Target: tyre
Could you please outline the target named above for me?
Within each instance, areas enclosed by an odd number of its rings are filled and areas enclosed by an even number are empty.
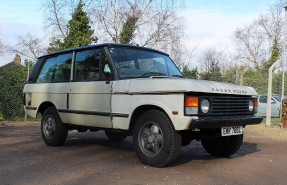
[[[67,137],[68,131],[67,127],[63,124],[56,109],[53,107],[49,107],[44,111],[41,122],[41,131],[42,137],[45,143],[50,146],[58,146],[62,145],[65,141]]]
[[[186,146],[190,144],[193,138],[192,135],[193,134],[189,131],[181,131],[180,133],[182,140],[181,146]]]
[[[239,135],[230,136],[226,136],[222,137],[219,133],[216,137],[211,137],[203,138],[201,141],[203,148],[210,154],[214,156],[225,157],[227,157],[237,152],[241,146],[243,141],[243,134]]]
[[[127,134],[119,132],[111,131],[106,130],[105,133],[108,138],[113,141],[121,141],[125,139],[126,139],[127,135]]]
[[[133,134],[133,138],[136,152],[140,160],[145,164],[155,167],[162,167],[175,160],[177,156],[180,149],[181,143],[181,137],[175,130],[172,123],[166,114],[161,111],[157,110],[151,110],[142,114],[136,122]]]
[[[77,131],[80,132],[85,132],[89,129],[88,128],[80,127],[82,128],[77,128]]]

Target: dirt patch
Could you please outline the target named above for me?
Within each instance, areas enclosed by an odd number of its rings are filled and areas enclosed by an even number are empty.
[[[279,126],[267,126],[264,124],[259,124],[261,125],[251,126],[247,126],[245,130],[247,140],[248,139],[255,139],[256,141],[256,138],[267,140],[282,142],[287,142],[287,128],[282,128]],[[253,134],[254,133],[256,134]]]
[[[287,180],[286,172],[287,166],[287,129],[281,129],[278,127],[266,127],[263,125],[249,126],[244,129],[245,136],[243,145],[237,153],[228,158],[221,158],[213,157],[206,153],[202,147],[200,142],[194,141],[186,147],[182,147],[178,159],[168,167],[162,168],[154,168],[144,165],[140,162],[135,154],[131,136],[121,142],[114,142],[107,139],[103,132],[91,133],[93,132],[80,133],[73,131],[69,133],[66,143],[61,147],[47,147],[42,140],[40,130],[40,124],[37,122],[30,122],[26,123],[18,122],[0,122],[0,184],[97,184],[214,184],[286,184]]]

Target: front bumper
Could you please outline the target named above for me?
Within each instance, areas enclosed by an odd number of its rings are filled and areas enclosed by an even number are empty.
[[[214,117],[216,116],[210,117],[198,117],[198,119],[196,119],[192,120],[190,125],[189,128],[192,129],[199,128],[197,129],[206,128],[216,128],[232,126],[243,126],[250,125],[259,124],[262,122],[263,118],[258,116],[251,115],[249,116],[224,116]]]

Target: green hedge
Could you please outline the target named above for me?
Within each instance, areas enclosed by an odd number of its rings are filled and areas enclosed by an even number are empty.
[[[22,91],[26,81],[27,76],[27,72],[24,68],[20,67],[17,67],[10,69],[1,74],[2,78],[0,81],[0,88],[1,86],[0,97],[1,107],[0,109],[2,113],[0,113],[2,119],[9,120],[13,120],[24,116],[24,112],[22,102]]]

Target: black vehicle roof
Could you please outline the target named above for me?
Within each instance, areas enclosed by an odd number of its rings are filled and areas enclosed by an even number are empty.
[[[160,51],[153,49],[145,47],[138,46],[134,45],[123,44],[111,43],[104,43],[100,44],[97,44],[85,46],[80,47],[76,48],[72,48],[55,52],[43,55],[38,58],[48,57],[47,56],[55,55],[68,52],[71,51],[75,51],[79,50],[88,49],[96,47],[106,47],[104,46],[113,47],[125,47],[138,49],[150,51],[160,53],[168,56],[168,54],[161,51]]]

